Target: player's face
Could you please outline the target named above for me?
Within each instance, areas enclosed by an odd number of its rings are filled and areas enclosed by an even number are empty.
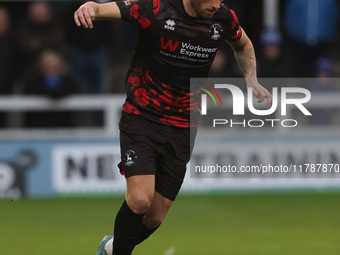
[[[223,0],[191,0],[191,5],[197,14],[198,17],[207,18],[212,18],[215,13],[217,12],[220,7],[220,3],[221,4]]]

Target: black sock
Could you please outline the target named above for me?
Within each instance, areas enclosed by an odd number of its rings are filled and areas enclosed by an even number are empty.
[[[155,228],[150,229],[148,228],[143,224],[142,228],[142,232],[138,241],[136,245],[140,244],[141,243],[145,240],[158,229],[160,225]]]
[[[113,255],[130,255],[138,241],[142,232],[142,221],[144,214],[136,214],[130,209],[125,200],[122,206],[117,214],[115,222],[114,231]]]

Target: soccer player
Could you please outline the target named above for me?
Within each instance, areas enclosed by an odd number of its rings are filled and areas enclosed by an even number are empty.
[[[193,145],[190,141],[190,135],[195,136],[195,128],[197,124],[190,121],[190,111],[198,107],[190,103],[190,77],[207,77],[218,47],[226,40],[234,50],[236,59],[249,87],[253,89],[254,94],[261,103],[267,98],[267,107],[271,106],[272,98],[269,92],[256,81],[256,63],[253,45],[239,24],[236,14],[219,0],[129,0],[102,4],[87,2],[74,13],[75,24],[93,29],[93,21],[101,19],[122,19],[136,24],[140,29],[138,44],[126,80],[126,88],[127,98],[124,104],[122,117],[120,123],[121,162],[119,165],[121,172],[125,174],[127,185],[126,198],[116,217],[113,236],[106,236],[100,244],[97,255],[126,255],[131,254],[135,246],[150,236],[159,226],[167,214],[181,187]]]

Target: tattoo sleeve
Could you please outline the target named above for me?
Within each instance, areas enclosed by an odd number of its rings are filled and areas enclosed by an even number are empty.
[[[255,78],[257,77],[256,66],[256,61],[255,52],[253,47],[248,45],[245,45],[245,46],[236,50],[235,51],[235,57],[239,67],[245,78]]]

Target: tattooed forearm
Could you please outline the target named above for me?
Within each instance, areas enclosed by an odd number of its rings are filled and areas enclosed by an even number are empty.
[[[245,45],[245,46],[239,49],[235,50],[235,57],[239,67],[245,78],[256,78],[257,74],[256,73],[256,59],[254,49],[252,46]]]
[[[235,53],[235,57],[241,71],[246,79],[249,78],[256,78],[254,79],[250,79],[255,81],[257,76],[256,67],[256,60],[255,53],[253,45],[251,41],[244,31],[243,29],[242,31],[242,35],[240,39],[236,41],[228,41]]]

